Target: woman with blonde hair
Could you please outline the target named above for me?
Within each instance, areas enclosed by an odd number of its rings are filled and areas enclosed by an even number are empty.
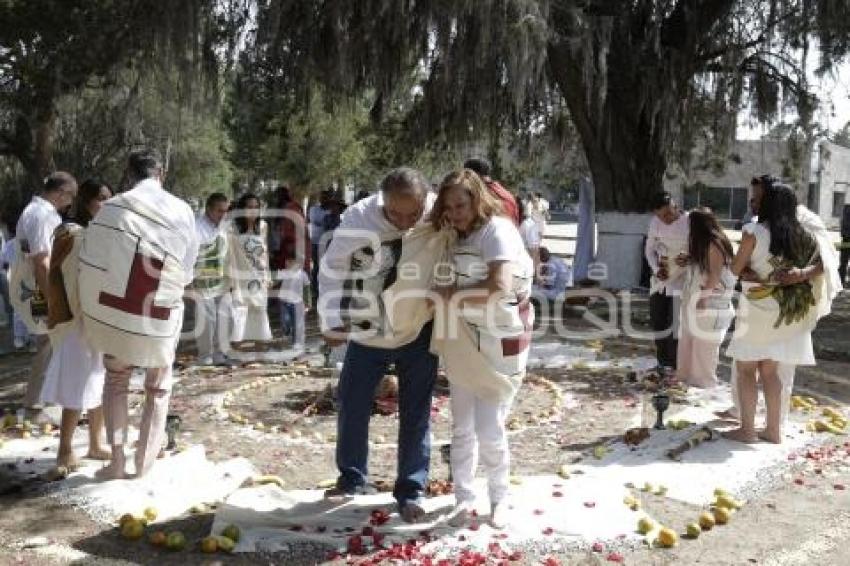
[[[450,284],[434,288],[441,300],[436,301],[434,348],[442,357],[451,386],[452,435],[451,464],[457,505],[450,520],[453,525],[462,525],[472,512],[474,503],[473,481],[478,456],[487,473],[491,524],[498,529],[506,525],[508,483],[510,459],[505,423],[514,396],[524,376],[531,336],[533,313],[529,303],[533,274],[533,265],[517,229],[510,219],[502,215],[500,205],[490,194],[480,177],[471,170],[463,169],[450,174],[443,180],[430,219],[435,228],[454,231],[456,238],[449,250],[452,277]]]

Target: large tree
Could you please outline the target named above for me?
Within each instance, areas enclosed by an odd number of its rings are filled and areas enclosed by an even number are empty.
[[[116,73],[122,73],[127,66],[138,68],[153,65],[177,68],[185,82],[184,91],[190,91],[196,77],[216,78],[219,71],[219,58],[233,47],[237,32],[248,16],[246,2],[239,0],[182,0],[178,2],[151,0],[5,0],[0,3],[0,149],[0,156],[16,157],[27,172],[33,187],[55,166],[54,153],[60,101],[67,95],[81,92],[85,87],[97,83],[99,87],[107,86]]]
[[[735,115],[750,102],[758,118],[767,122],[785,106],[794,105],[804,122],[810,115],[814,101],[808,93],[806,64],[810,43],[818,47],[824,70],[847,54],[850,23],[850,2],[843,0],[555,0],[381,0],[304,2],[300,0],[258,0],[256,43],[263,52],[263,67],[274,69],[284,86],[295,90],[315,79],[340,96],[368,90],[375,93],[372,118],[380,121],[397,86],[412,71],[419,74],[418,99],[409,116],[410,128],[427,139],[435,137],[458,139],[487,136],[505,127],[530,127],[564,99],[582,143],[597,192],[597,206],[604,210],[643,211],[649,194],[659,189],[668,163],[675,151],[689,152],[696,130],[707,125],[727,138],[734,130]]]

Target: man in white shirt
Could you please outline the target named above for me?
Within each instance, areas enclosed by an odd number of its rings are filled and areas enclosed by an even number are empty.
[[[429,352],[433,321],[392,347],[376,347],[357,334],[359,330],[381,330],[383,305],[380,293],[390,287],[403,272],[400,267],[403,239],[414,227],[424,222],[433,201],[429,183],[421,173],[409,168],[399,168],[389,173],[382,182],[379,192],[356,203],[347,209],[322,260],[319,278],[320,289],[319,312],[325,342],[332,348],[349,341],[338,387],[339,410],[336,461],[340,473],[336,487],[328,491],[329,498],[375,492],[368,484],[368,430],[375,390],[389,365],[394,363],[399,377],[399,421],[397,477],[393,493],[403,519],[408,522],[418,522],[424,515],[422,501],[427,483],[430,454],[430,414],[431,396],[437,370],[437,358]],[[422,289],[424,302],[427,289]]]
[[[48,271],[54,231],[62,222],[60,214],[66,212],[72,204],[77,192],[77,183],[73,176],[65,172],[55,172],[47,177],[41,195],[35,195],[24,210],[17,224],[16,235],[22,255],[20,262],[29,262],[33,277],[31,282],[27,276],[22,283],[32,288],[32,300],[29,304],[32,316],[21,313],[23,320],[32,320],[46,317],[46,299],[44,293],[47,288]],[[50,359],[51,351],[50,343],[44,326],[43,332],[34,337],[36,350],[28,382],[24,405],[33,415],[32,419],[37,419],[41,409],[38,405],[46,369]],[[22,289],[13,287],[10,294],[20,296]],[[35,332],[37,328],[31,327],[29,332]]]
[[[197,217],[195,225],[199,247],[199,251],[195,266],[195,278],[192,285],[192,295],[195,301],[195,328],[199,363],[203,365],[224,365],[230,363],[221,346],[229,344],[228,312],[229,308],[227,301],[223,300],[228,291],[224,271],[227,249],[227,239],[222,227],[222,221],[228,210],[229,200],[223,193],[217,192],[210,195],[206,201],[204,212]]]
[[[86,337],[94,347],[103,352],[106,372],[103,407],[108,441],[112,451],[112,462],[97,474],[102,480],[127,478],[125,450],[129,431],[127,397],[131,374],[136,367],[145,369],[145,398],[135,456],[136,477],[148,474],[162,447],[171,388],[173,359],[182,324],[184,288],[192,281],[198,249],[194,213],[186,202],[167,192],[161,184],[164,174],[162,160],[157,151],[145,149],[132,152],[129,157],[126,176],[133,189],[107,200],[88,227],[80,256],[80,294]]]
[[[651,205],[653,216],[650,221],[645,247],[645,256],[652,272],[651,292],[649,304],[651,324],[656,335],[656,357],[660,368],[666,367],[675,369],[678,343],[677,332],[679,313],[679,296],[682,290],[684,271],[683,267],[687,261],[689,230],[689,219],[687,213],[680,210],[669,193],[663,192],[654,196]]]

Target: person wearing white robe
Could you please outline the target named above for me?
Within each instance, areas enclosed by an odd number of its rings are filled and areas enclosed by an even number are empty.
[[[112,451],[112,463],[98,472],[97,477],[106,480],[127,478],[125,447],[129,440],[128,392],[131,375],[136,368],[145,370],[145,398],[134,460],[136,477],[148,474],[160,453],[165,435],[165,425],[172,385],[172,366],[183,320],[183,296],[192,279],[198,248],[193,211],[187,203],[166,191],[162,185],[164,171],[162,158],[156,150],[144,149],[130,152],[126,175],[133,188],[105,202],[87,229],[80,254],[80,295],[85,334],[92,346],[104,353],[105,378],[103,406],[108,441]]]
[[[838,272],[838,256],[825,223],[819,216],[803,205],[797,204],[797,218],[805,230],[816,239],[821,262],[809,271],[780,275],[780,282],[787,284],[807,280],[811,281],[815,287],[816,311],[818,320],[831,312],[832,303],[842,288]],[[779,378],[782,386],[781,407],[781,419],[783,423],[787,420],[790,408],[790,400],[793,389],[796,365],[792,364],[780,363],[778,369]],[[738,383],[736,367],[733,363],[730,376],[732,402],[733,406],[720,414],[725,417],[740,418],[740,407],[737,387]],[[776,182],[776,178],[764,175],[753,179],[751,183],[753,206],[757,213],[764,193],[764,188],[771,183]],[[758,216],[753,216],[753,222],[758,222]]]

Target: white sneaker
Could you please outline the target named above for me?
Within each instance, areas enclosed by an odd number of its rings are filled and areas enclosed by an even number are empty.
[[[199,358],[197,364],[203,366],[209,366],[213,365],[213,358],[210,356],[206,356],[202,358]]]
[[[474,503],[471,501],[464,501],[456,504],[456,505],[449,514],[448,524],[452,527],[460,528],[466,526],[467,523],[472,514],[474,507]]]
[[[491,504],[490,525],[495,529],[502,530],[507,526],[509,514],[508,504],[503,501]]]
[[[19,350],[24,348],[26,344],[24,340],[25,339],[23,339],[19,337],[15,337],[13,341],[13,345],[15,349]]]

